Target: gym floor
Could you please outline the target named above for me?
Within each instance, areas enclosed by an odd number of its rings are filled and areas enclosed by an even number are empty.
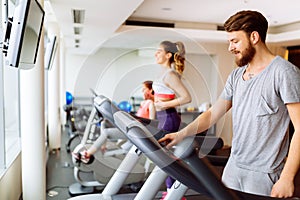
[[[67,127],[62,135],[62,144],[60,150],[53,151],[49,153],[47,165],[47,189],[46,200],[65,200],[72,197],[69,193],[69,186],[76,182],[73,173],[73,168],[74,166],[71,159],[71,154],[67,152],[65,143],[66,144],[69,138],[67,131]],[[300,197],[300,173],[298,173],[296,180],[295,196]],[[191,196],[186,197],[187,200],[211,200],[210,198],[203,196]],[[120,191],[122,193],[133,192],[129,189],[125,187]],[[102,192],[100,191],[94,191],[97,192]]]
[[[62,140],[61,149],[53,151],[49,153],[46,172],[47,176],[47,189],[46,200],[65,200],[72,197],[69,192],[69,186],[76,183],[73,173],[73,168],[74,166],[71,158],[71,154],[67,152],[66,145],[67,141],[68,143],[69,136],[67,132],[69,128],[65,128],[65,130],[62,135]],[[185,199],[190,200],[212,200],[209,198],[190,195]],[[120,190],[120,193],[132,193],[133,191],[127,187],[125,187]],[[79,141],[73,140],[71,148],[72,150],[79,142]],[[97,189],[93,192],[99,193],[102,191]],[[161,192],[156,196],[160,198]],[[162,191],[164,191],[164,186],[162,186]]]
[[[68,191],[68,187],[75,182],[74,176],[73,173],[73,164],[71,158],[71,154],[66,151],[65,145],[69,137],[66,131],[62,134],[62,144],[60,150],[53,151],[49,153],[49,157],[48,158],[46,174],[47,174],[47,192],[46,197],[47,195],[47,200],[65,200],[71,197]]]
[[[67,127],[62,136],[62,142],[60,150],[53,151],[49,153],[47,165],[47,169],[46,174],[47,172],[47,200],[65,200],[72,197],[69,192],[69,186],[76,183],[73,172],[74,165],[71,157],[71,153],[67,152],[66,143],[68,142],[69,136],[67,132]],[[71,148],[72,150],[79,143],[79,139],[75,139],[72,143]],[[119,192],[133,192],[125,187]],[[95,187],[94,193],[98,193],[102,191]],[[85,175],[82,176],[85,178]]]

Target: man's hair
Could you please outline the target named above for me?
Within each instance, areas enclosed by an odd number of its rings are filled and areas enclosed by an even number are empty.
[[[268,26],[268,23],[266,19],[260,12],[247,10],[245,11],[240,11],[235,14],[228,19],[224,24],[224,27],[227,32],[238,31],[242,31],[246,32],[249,37],[253,31],[257,31],[260,35],[261,41],[265,43]]]

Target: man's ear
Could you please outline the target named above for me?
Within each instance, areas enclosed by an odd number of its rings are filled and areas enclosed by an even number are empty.
[[[260,36],[258,32],[257,31],[253,31],[250,35],[250,42],[251,40],[252,44],[256,44],[260,39]]]

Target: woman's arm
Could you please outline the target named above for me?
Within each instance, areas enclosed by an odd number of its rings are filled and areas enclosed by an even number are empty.
[[[177,97],[174,99],[167,101],[161,101],[155,102],[155,106],[160,109],[165,109],[167,108],[180,106],[191,102],[191,96],[189,92],[183,83],[180,78],[176,73],[177,72],[170,71],[165,77],[163,81],[164,81],[164,83],[176,93]]]

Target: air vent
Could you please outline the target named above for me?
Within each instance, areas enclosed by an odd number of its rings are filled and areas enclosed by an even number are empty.
[[[217,30],[221,31],[225,31],[225,30],[224,26],[217,26]]]
[[[74,34],[76,35],[80,35],[82,32],[83,28],[81,27],[74,27]]]
[[[73,9],[72,10],[73,22],[76,24],[82,24],[84,23],[85,15],[85,10]]]
[[[125,25],[143,26],[159,27],[172,28],[176,27],[174,23],[170,23],[156,22],[140,21],[131,20],[127,20],[126,22],[125,20]]]
[[[295,50],[300,52],[300,46],[288,46],[287,49],[290,50]]]

